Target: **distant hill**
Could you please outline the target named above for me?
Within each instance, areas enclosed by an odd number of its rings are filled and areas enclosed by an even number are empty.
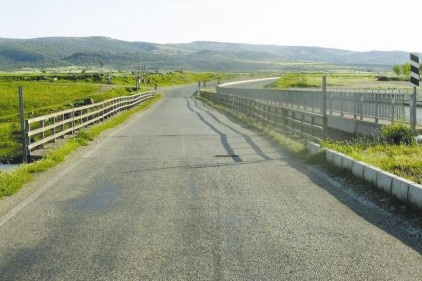
[[[147,61],[149,71],[159,70],[166,71],[179,70],[204,71],[250,72],[254,71],[319,70],[351,69],[376,71],[385,70],[391,70],[392,65],[406,63],[409,58],[409,54],[405,52],[384,52],[380,51],[362,52],[316,47],[257,45],[200,41],[182,44],[159,44],[144,42],[128,42],[105,37],[51,37],[47,38],[25,39],[0,39],[0,70],[12,70],[26,67],[41,68],[47,68],[71,65],[86,67],[99,66],[102,61],[107,68],[118,68],[124,70],[134,70],[139,61]]]

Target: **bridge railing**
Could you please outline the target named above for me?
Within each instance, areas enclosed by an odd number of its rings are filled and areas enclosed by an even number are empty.
[[[277,127],[282,127],[287,130],[293,135],[300,135],[312,140],[319,141],[324,138],[324,122],[323,115],[319,113],[297,109],[290,107],[285,107],[278,104],[270,104],[266,102],[254,99],[230,95],[226,94],[212,93],[205,91],[199,91],[200,96],[210,100],[216,103],[222,104],[236,112],[243,114],[247,116],[265,123],[268,123]]]
[[[23,159],[27,161],[31,156],[31,152],[38,148],[43,148],[48,142],[54,142],[58,139],[63,137],[91,124],[98,123],[120,112],[131,108],[138,104],[156,96],[156,92],[152,91],[145,93],[115,98],[101,102],[58,112],[25,120],[25,134],[23,146],[24,152]]]
[[[381,120],[386,120],[390,121],[399,120],[410,122],[410,111],[409,106],[411,103],[411,98],[412,94],[408,91],[391,91],[339,90],[327,90],[327,110],[328,114],[338,115],[342,116],[349,115],[356,119],[371,118],[377,123]],[[278,90],[258,89],[247,89],[224,87],[217,87],[218,94],[224,94],[254,99],[267,103],[280,105],[312,112],[322,112],[323,104],[323,93],[321,89]]]

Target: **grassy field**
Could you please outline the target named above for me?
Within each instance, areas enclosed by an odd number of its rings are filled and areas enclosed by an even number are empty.
[[[18,86],[22,85],[24,90],[25,106],[25,118],[30,118],[70,108],[76,103],[80,102],[87,98],[91,98],[98,102],[113,97],[127,95],[131,94],[123,87],[112,88],[99,85],[85,84],[60,84],[45,82],[18,82],[12,81],[10,82],[0,82],[0,160],[12,159],[18,156],[20,152],[20,130],[19,113]]]
[[[291,88],[300,87],[305,88],[322,87],[322,77],[327,76],[327,88],[334,88],[339,89],[343,88],[352,89],[396,89],[411,90],[412,87],[408,81],[378,81],[378,77],[386,75],[388,76],[392,76],[392,74],[355,73],[331,73],[327,74],[321,73],[287,73],[282,75],[280,79],[274,82],[269,88]]]
[[[148,107],[153,103],[162,97],[158,96],[141,104],[130,110],[126,111],[114,118],[112,118],[91,128],[79,131],[76,137],[70,139],[59,148],[51,152],[42,159],[36,162],[28,164],[22,164],[16,169],[6,172],[0,172],[0,199],[5,196],[9,196],[15,193],[24,186],[24,184],[32,180],[34,174],[40,173],[64,161],[67,156],[78,148],[87,144],[91,140],[97,136],[102,132],[106,130],[117,126],[137,112]]]
[[[338,143],[324,142],[323,146],[348,155],[358,160],[372,165],[399,176],[413,181],[422,185],[422,145],[412,144],[414,145],[394,145],[378,143],[354,142],[344,142]]]
[[[135,74],[119,72],[110,74],[86,73],[37,73],[22,73],[16,74],[4,73],[0,74],[0,162],[8,162],[19,157],[21,152],[20,145],[20,130],[19,113],[18,86],[22,85],[24,90],[25,106],[25,118],[31,118],[71,108],[80,104],[86,99],[91,99],[98,102],[115,97],[134,94],[136,90]],[[171,72],[167,73],[154,73],[146,74],[141,85],[141,91],[151,90],[156,83],[160,86],[166,86],[191,83],[196,83],[197,81],[228,80],[238,78],[248,78],[249,74],[200,73],[179,72]],[[112,84],[106,84],[106,79],[110,75]]]

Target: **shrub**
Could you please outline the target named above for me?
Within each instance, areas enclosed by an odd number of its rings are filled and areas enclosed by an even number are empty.
[[[402,122],[396,121],[389,125],[382,128],[381,133],[382,140],[388,143],[389,144],[399,145],[403,144],[406,145],[410,145],[414,143],[414,139],[415,133],[410,127]]]

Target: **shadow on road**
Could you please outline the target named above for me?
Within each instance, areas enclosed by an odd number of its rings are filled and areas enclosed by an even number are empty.
[[[250,136],[243,134],[237,130],[230,126],[222,122],[213,114],[208,111],[204,111],[200,106],[198,106],[197,102],[191,98],[186,98],[188,108],[192,112],[196,114],[199,119],[211,129],[215,132],[220,135],[222,145],[223,145],[228,155],[235,155],[235,153],[229,142],[228,143],[227,135],[222,132],[214,126],[204,118],[203,113],[207,114],[209,116],[219,124],[227,128],[236,134],[242,137],[256,153],[257,155],[266,160],[272,160],[272,158],[265,154],[259,146],[252,140]],[[237,158],[232,158],[237,162],[242,162],[241,157]],[[193,102],[195,106],[195,109],[192,107],[191,102]],[[194,110],[196,109],[200,111]]]
[[[350,182],[346,181],[344,174],[336,179],[327,171],[310,166],[291,156],[283,158],[286,163],[302,173],[318,186],[332,195],[340,202],[345,205],[365,220],[399,240],[422,255],[422,219],[398,213],[394,209],[394,203],[385,204],[386,201],[391,202],[390,198],[385,194],[371,186],[367,184],[356,181]],[[256,152],[259,155],[265,159],[270,159],[249,137],[239,132],[228,125],[221,122],[215,115],[210,112],[202,110],[194,100],[197,109],[207,114],[216,121],[233,131],[235,133],[241,135]],[[200,114],[192,109],[188,101],[188,105],[190,109],[203,119]]]

